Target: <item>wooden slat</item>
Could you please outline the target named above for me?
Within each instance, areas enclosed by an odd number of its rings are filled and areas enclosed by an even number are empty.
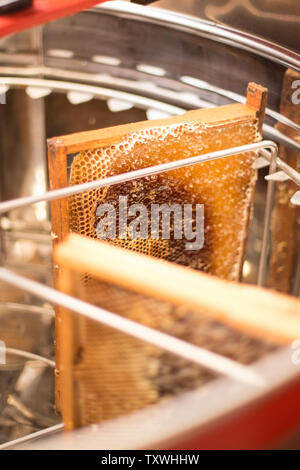
[[[243,122],[256,118],[258,110],[254,105],[249,106],[238,104],[229,105],[212,108],[190,111],[182,115],[156,120],[144,121],[84,132],[81,132],[53,138],[48,140],[49,144],[55,149],[63,147],[67,153],[74,153],[90,149],[100,148],[112,145],[130,133],[139,131],[143,129],[150,129],[156,127],[164,126],[186,122],[200,121],[207,125],[212,124],[227,125],[234,121]],[[256,100],[256,106],[258,106],[258,101]]]
[[[267,89],[255,83],[249,82],[247,90],[247,105],[255,110],[259,121],[259,130],[260,134],[262,132],[262,128],[265,116],[265,111],[267,103],[268,93]]]
[[[57,149],[52,147],[51,145],[48,145],[49,186],[51,190],[67,186],[67,156],[63,147]],[[69,233],[68,203],[68,199],[64,198],[65,199],[55,200],[51,202],[52,233],[51,232],[54,249],[58,242],[64,239]],[[62,324],[65,316],[67,318],[69,314],[63,308],[56,306],[55,326],[56,338],[56,346],[55,350],[56,360],[56,364],[60,364],[61,346],[63,343],[63,339],[61,336],[65,330]],[[56,396],[55,405],[58,412],[60,409],[60,390],[61,388],[59,384],[60,379],[59,370],[56,369],[55,377],[56,385]],[[54,264],[54,286],[58,286],[59,266]]]
[[[246,334],[255,336],[264,340],[275,341],[281,343],[289,343],[295,339],[300,338],[300,300],[298,299],[253,286],[225,281],[210,275],[194,271],[194,270],[117,247],[104,242],[96,241],[78,235],[72,234],[66,242],[57,247],[55,254],[56,261],[76,272],[88,272],[97,278],[141,293],[156,298],[187,307],[223,322]]]

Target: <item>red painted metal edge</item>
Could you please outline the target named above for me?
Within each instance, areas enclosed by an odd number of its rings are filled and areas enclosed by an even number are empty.
[[[34,0],[33,6],[25,10],[2,16],[0,16],[0,38],[11,34],[16,33],[29,28],[46,23],[65,16],[70,15],[89,8],[108,0]]]
[[[196,432],[188,438],[178,439],[176,445],[169,447],[174,450],[253,450],[268,449],[276,447],[283,442],[295,432],[300,430],[300,379],[268,396],[257,403],[218,424],[219,425],[213,426],[204,433]]]

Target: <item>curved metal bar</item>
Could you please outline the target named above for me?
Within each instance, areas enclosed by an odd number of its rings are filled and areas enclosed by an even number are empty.
[[[232,46],[236,48],[243,49],[261,56],[280,64],[300,72],[300,55],[297,53],[270,41],[265,40],[257,36],[246,33],[191,16],[175,13],[164,9],[149,7],[145,8],[138,5],[120,1],[115,1],[108,4],[100,5],[90,10],[98,14],[100,10],[106,13],[122,17],[131,18],[138,21],[150,22],[174,29],[183,31]]]
[[[11,348],[7,348],[6,346],[5,351],[5,353],[8,354],[19,356],[30,360],[42,362],[53,368],[55,368],[55,362],[42,356],[38,355],[25,351],[17,349]]]
[[[233,101],[241,103],[245,103],[245,97],[232,91],[221,88],[217,86],[196,78],[188,76],[182,76],[181,79],[182,82],[198,89],[209,91],[219,95],[230,99]],[[294,122],[283,115],[267,107],[266,110],[266,114],[274,119],[279,122],[300,132],[300,125]]]
[[[78,89],[75,91],[90,93],[89,86],[86,82],[94,83],[101,86],[106,85],[115,87],[123,93],[132,93],[130,101],[140,106],[145,109],[148,107],[146,102],[142,107],[140,100],[144,98],[141,94],[145,93],[145,86],[142,81],[136,80],[131,80],[105,74],[94,74],[82,72],[57,69],[41,66],[43,67],[0,67],[0,73],[7,75],[0,78],[0,84],[6,85],[21,86],[19,80],[24,78],[24,86],[41,86],[37,85],[33,82],[29,85],[27,81],[29,76],[34,81],[41,75],[45,77],[49,76],[65,80],[80,80],[81,83],[68,82],[70,86],[69,90],[64,89],[67,82],[64,82],[64,87],[59,91],[74,91],[74,84]],[[153,88],[146,93],[152,97],[144,99],[151,99],[156,103],[151,106],[171,114],[177,114],[185,112],[185,110],[197,108],[201,107],[205,108],[215,106],[215,103],[198,98],[192,103],[188,100],[184,98],[184,95],[153,83]],[[212,92],[236,102],[245,103],[245,97],[229,90],[224,89],[194,77],[184,76],[180,80],[185,84],[193,88]],[[266,114],[275,120],[295,130],[300,132],[300,125],[291,120],[279,113],[269,108],[266,108]],[[175,103],[175,105],[166,104],[174,108],[175,112],[170,107],[169,111],[165,109],[166,103],[166,99]],[[44,78],[45,82],[44,88],[50,88],[49,83],[50,79]],[[110,88],[111,92],[111,97],[115,97],[116,88]],[[139,100],[135,103],[135,96],[139,96]],[[56,82],[56,87],[50,87],[59,90]],[[14,82],[15,77],[19,82]],[[139,91],[141,95],[136,95]],[[100,93],[99,97],[103,97]],[[10,76],[17,75],[17,77]]]
[[[277,129],[276,128],[266,124],[264,124],[263,127],[263,135],[270,139],[274,140],[278,143],[280,143],[290,148],[299,152],[300,152],[300,143],[299,143],[295,140],[288,137]]]
[[[279,168],[289,176],[291,180],[293,180],[299,187],[300,185],[300,174],[295,170],[278,157],[277,156],[276,161],[277,167]],[[268,160],[271,161],[271,157],[269,152],[263,149],[261,151],[262,156]]]
[[[12,85],[16,87],[23,87],[32,86],[67,92],[72,91],[87,93],[102,99],[115,98],[122,100],[131,102],[137,105],[143,109],[154,108],[169,114],[181,114],[186,110],[163,102],[158,102],[152,99],[127,92],[91,85],[86,85],[70,82],[51,80],[32,78],[4,77],[0,77],[0,84],[7,85]]]
[[[86,88],[91,85],[100,86],[108,86],[111,91],[111,97],[115,97],[115,92],[132,93],[132,98],[130,101],[144,109],[150,107],[146,103],[141,107],[141,100],[146,99],[154,100],[151,107],[158,109],[163,106],[162,111],[172,114],[179,114],[184,112],[188,109],[215,106],[215,104],[197,97],[193,102],[189,101],[181,94],[168,88],[165,88],[149,80],[149,76],[145,79],[144,74],[138,73],[142,76],[140,80],[131,80],[126,78],[122,78],[103,73],[90,73],[66,70],[47,67],[6,67],[0,67],[0,73],[4,74],[0,79],[0,84],[7,85],[14,85],[13,78],[24,77],[25,79],[32,78],[33,80],[42,75],[44,80],[52,80],[53,78],[63,80],[72,80],[71,87],[69,91],[73,91],[73,87],[77,85],[79,91],[90,93]],[[174,113],[170,107],[169,111],[164,108],[167,105],[174,108]],[[134,96],[139,96],[139,101],[135,103]],[[11,83],[6,82],[11,79]],[[31,86],[36,86],[33,82]],[[67,91],[62,89],[61,91]]]
[[[277,153],[277,145],[272,141],[262,141],[257,143],[244,145],[236,147],[218,151],[180,160],[169,162],[162,164],[109,177],[99,180],[67,187],[56,190],[46,192],[40,195],[34,195],[20,198],[0,203],[0,215],[14,209],[18,209],[35,203],[49,201],[66,197],[83,192],[89,191],[96,188],[100,188],[105,186],[118,184],[144,177],[153,175],[168,171],[193,165],[246,152],[259,150],[263,148],[267,148]]]

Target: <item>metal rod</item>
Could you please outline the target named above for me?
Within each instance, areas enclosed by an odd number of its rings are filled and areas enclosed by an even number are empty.
[[[10,271],[4,268],[0,268],[0,280],[15,286],[33,295],[63,307],[98,322],[172,353],[220,374],[229,376],[241,382],[245,382],[249,385],[263,387],[265,383],[262,377],[254,370],[250,367],[242,365],[232,360],[161,332],[138,323],[88,303],[26,278]]]
[[[287,174],[296,184],[300,186],[300,175],[298,171],[297,171],[278,157],[277,156],[276,161],[277,167],[279,168]],[[263,149],[261,151],[262,156],[266,158],[267,160],[271,161],[271,156],[269,152]]]
[[[117,89],[120,92],[131,93],[130,101],[143,108],[149,107],[149,102],[146,100],[143,106],[141,101],[143,97],[137,93],[144,93],[144,85],[136,80],[131,80],[113,76],[66,70],[50,67],[41,66],[37,67],[12,67],[2,66],[0,69],[0,74],[5,75],[0,77],[0,83],[5,85],[21,87],[23,79],[23,86],[34,86],[48,88],[58,91],[69,91],[77,89],[80,92],[90,93],[89,83],[95,83],[102,86],[113,86],[116,88],[111,88],[111,94],[113,98]],[[198,100],[192,104],[181,95],[154,82],[155,86],[151,94],[151,98],[144,97],[147,99],[156,100],[155,107],[153,102],[152,107],[158,108],[163,107],[162,111],[166,111],[166,105],[165,100],[167,96],[175,104],[169,104],[168,112],[185,112],[185,108],[192,109],[202,107],[216,106],[215,103],[198,98]],[[208,83],[195,77],[185,76],[180,78],[181,82],[196,89],[207,90],[236,102],[245,103],[245,97],[241,95]],[[291,120],[279,113],[269,108],[266,108],[266,115],[268,115],[277,121],[282,123],[300,132],[300,125]],[[9,60],[12,54],[1,54],[1,58],[4,62]],[[60,82],[45,78],[40,78],[41,76],[45,77],[54,77],[64,81],[60,87]],[[85,83],[75,83],[71,81],[67,90],[66,88],[66,79],[80,81]],[[103,88],[99,88],[99,92],[95,97],[103,98]],[[105,89],[107,95],[109,89]],[[136,102],[136,96],[139,96]]]
[[[11,348],[6,348],[5,346],[5,352],[6,354],[10,354],[22,357],[31,360],[42,362],[53,368],[55,368],[55,362],[42,356],[25,351],[17,349]]]
[[[270,228],[271,222],[272,211],[274,199],[275,185],[275,181],[269,179],[267,187],[266,201],[262,242],[261,254],[259,264],[257,284],[259,286],[263,286],[265,281],[267,266],[267,261],[269,253]],[[271,151],[271,155],[267,155],[270,162],[269,175],[275,173],[277,168],[277,149]],[[265,157],[268,152],[265,152],[264,155]]]
[[[272,141],[263,141],[257,143],[249,144],[205,154],[180,160],[170,162],[113,176],[99,180],[67,187],[56,190],[46,192],[40,195],[36,195],[10,200],[0,204],[0,214],[36,203],[44,201],[49,201],[66,197],[83,192],[89,191],[93,189],[122,183],[144,177],[157,174],[168,171],[222,158],[246,152],[258,150],[263,148],[267,148],[274,152],[277,152],[277,145]]]
[[[0,79],[0,84],[18,87],[22,87],[32,86],[40,88],[48,88],[52,90],[66,92],[73,91],[86,93],[98,98],[103,99],[114,98],[130,102],[138,106],[143,109],[153,108],[158,109],[171,115],[174,114],[182,114],[186,110],[180,107],[140,95],[136,93],[134,94],[129,91],[121,91],[109,88],[93,85],[82,84],[73,82],[32,78],[6,77],[1,76]],[[41,68],[37,70],[41,73]]]
[[[63,430],[64,425],[62,423],[55,425],[39,431],[32,433],[28,435],[5,443],[0,445],[0,450],[4,450],[19,444],[25,443],[34,439],[47,436],[50,434],[53,434],[59,431]]]
[[[215,103],[198,98],[193,104],[181,97],[178,98],[178,94],[167,89],[156,86],[152,93],[153,97],[149,98],[139,94],[145,92],[143,86],[136,81],[131,82],[126,79],[122,79],[109,76],[106,78],[80,72],[69,72],[66,76],[66,71],[44,68],[44,73],[54,75],[55,78],[87,81],[88,80],[97,82],[98,86],[89,85],[80,83],[32,78],[4,76],[0,78],[0,84],[16,87],[17,88],[30,86],[31,87],[44,88],[61,92],[76,91],[89,94],[99,99],[117,98],[121,100],[129,101],[137,107],[144,109],[154,108],[170,115],[177,115],[185,113],[187,109],[191,109],[215,107]],[[287,146],[296,150],[300,150],[300,144],[283,134],[273,127],[264,123],[263,126],[263,134],[269,139],[275,139]],[[16,74],[21,72],[16,69],[4,67],[0,67],[0,74],[5,73],[12,72]],[[289,127],[295,128],[295,122],[288,123],[285,117],[277,115],[277,121],[285,123]],[[100,87],[98,83],[103,83],[110,86],[114,85],[118,89]],[[33,73],[32,68],[22,69],[23,75]],[[176,101],[176,105],[169,104],[164,102],[167,97],[169,101]],[[43,72],[41,67],[34,69],[36,74]],[[121,87],[126,90],[119,91]],[[268,113],[272,115],[272,111]]]
[[[221,88],[217,86],[197,78],[189,76],[182,76],[180,79],[182,82],[197,89],[206,90],[225,97],[237,102],[244,104],[246,100],[244,96],[231,91],[226,89]],[[292,128],[300,132],[300,125],[289,119],[285,116],[267,107],[266,108],[265,113],[277,121],[283,123],[287,126]]]

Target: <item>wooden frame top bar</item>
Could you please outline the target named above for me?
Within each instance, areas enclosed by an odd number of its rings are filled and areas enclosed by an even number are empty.
[[[48,139],[48,144],[49,150],[53,153],[63,148],[67,154],[108,146],[120,141],[120,138],[124,137],[129,134],[147,128],[153,128],[168,125],[189,123],[195,121],[200,121],[206,126],[233,123],[237,121],[241,122],[253,119],[258,118],[262,127],[267,96],[267,90],[259,85],[249,83],[247,91],[247,104],[241,104],[239,103],[212,108],[188,111],[182,115],[175,116],[168,118],[150,121],[145,121],[84,132],[81,132]]]

